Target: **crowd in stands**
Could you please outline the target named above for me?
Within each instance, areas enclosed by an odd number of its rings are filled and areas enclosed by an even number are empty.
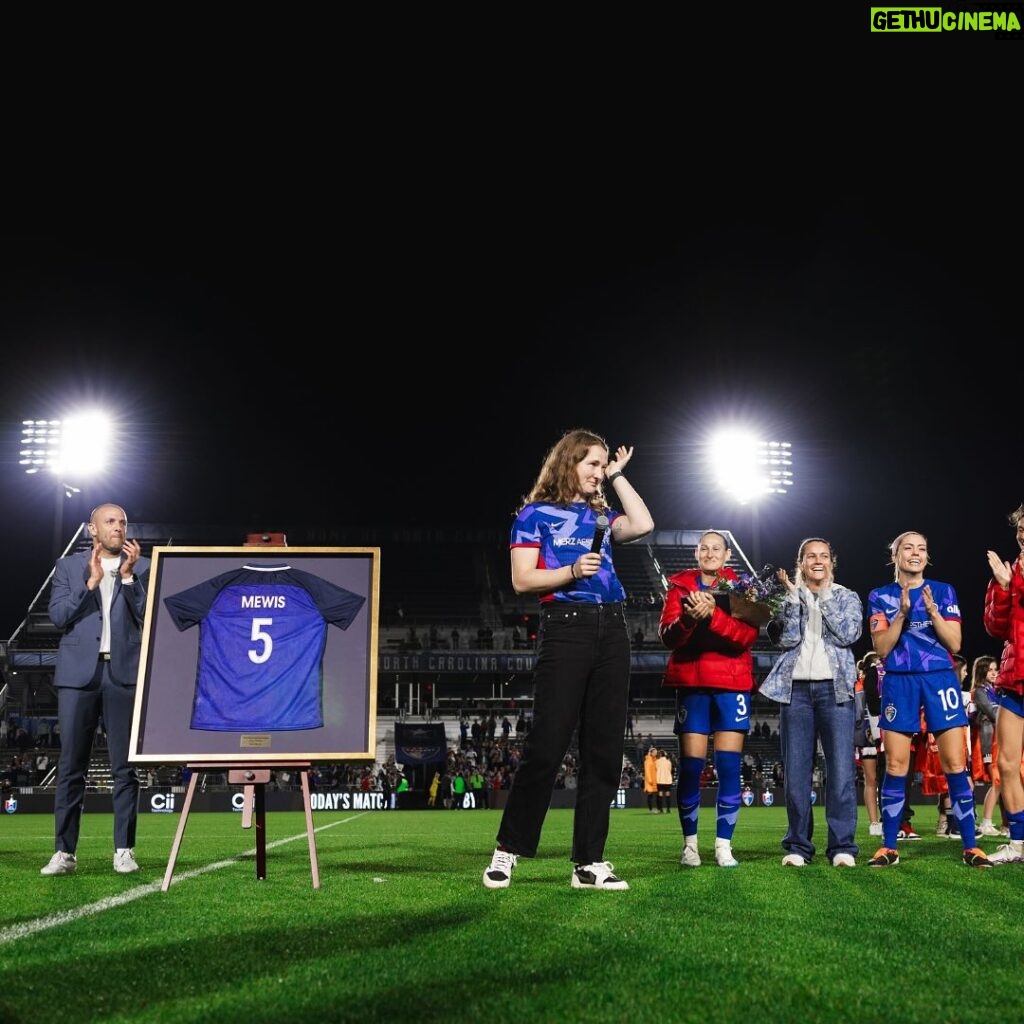
[[[481,708],[474,713],[464,709],[458,716],[459,738],[448,750],[443,771],[438,770],[439,796],[434,806],[462,807],[466,791],[475,797],[468,806],[487,807],[486,792],[509,789],[521,754],[522,744],[532,725],[532,712],[513,703],[506,709]],[[0,783],[4,790],[41,785],[57,761],[53,748],[59,745],[59,732],[49,720],[12,717],[4,722],[8,748],[0,754]],[[407,775],[391,753],[383,763],[350,762],[313,765],[309,770],[309,789],[383,792],[389,803]],[[763,738],[760,748],[752,746],[743,761],[743,781],[753,786],[781,785],[777,748],[778,731],[765,720],[753,725],[751,735]],[[627,721],[622,787],[643,789],[643,759],[651,745],[665,749],[672,766],[674,781],[678,775],[678,757],[674,740],[634,731],[634,717],[631,712]],[[169,765],[164,769],[140,768],[142,785],[186,786],[190,771],[183,765]],[[574,739],[556,777],[555,789],[576,788],[578,751]],[[272,790],[300,790],[300,772],[279,768],[271,772]],[[718,785],[710,756],[701,783],[703,787]],[[206,784],[227,785],[226,773],[222,779],[211,775]],[[774,756],[761,753],[769,744]]]

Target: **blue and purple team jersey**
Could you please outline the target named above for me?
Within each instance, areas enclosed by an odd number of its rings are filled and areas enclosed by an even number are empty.
[[[322,665],[328,623],[347,630],[367,599],[309,573],[289,567],[243,566],[166,598],[164,603],[179,631],[200,625],[197,673],[191,728],[214,731],[292,731],[322,728]]]
[[[950,669],[953,665],[952,656],[939,641],[925,608],[922,593],[925,585],[931,588],[932,595],[943,619],[957,622],[961,621],[957,595],[953,587],[949,584],[925,579],[919,588],[909,590],[911,604],[903,632],[893,649],[884,661],[885,672],[908,672],[919,673]],[[868,593],[868,614],[872,633],[877,615],[884,619],[883,627],[892,621],[899,612],[901,593],[901,586],[895,581]]]
[[[589,552],[596,532],[596,514],[585,502],[567,504],[529,503],[519,513],[511,529],[511,547],[533,547],[539,549],[538,568],[553,569],[568,567],[581,555]],[[602,565],[598,573],[541,596],[540,603],[559,602],[612,603],[624,602],[626,596],[625,591],[614,570],[611,555],[611,525],[619,513],[608,510],[609,525],[602,542]]]

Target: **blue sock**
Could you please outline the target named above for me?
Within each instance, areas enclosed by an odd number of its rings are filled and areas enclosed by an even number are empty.
[[[696,836],[698,829],[698,816],[700,804],[700,779],[705,763],[702,758],[692,757],[681,757],[679,765],[679,773],[677,791],[678,810],[684,837]]]
[[[976,848],[975,806],[973,793],[970,787],[967,770],[955,774],[945,773],[949,789],[951,804],[950,812],[957,822],[959,826],[964,849]]]
[[[883,781],[880,793],[880,804],[883,828],[883,839],[885,848],[896,849],[897,835],[901,824],[906,794],[906,776],[897,776],[887,771]]]
[[[1024,841],[1024,810],[1017,812],[1005,814],[1006,821],[1009,832],[1009,839],[1016,841]]]
[[[741,756],[740,752],[724,751],[715,751],[715,762],[719,783],[717,806],[716,833],[717,838],[731,841],[736,826],[741,799]]]

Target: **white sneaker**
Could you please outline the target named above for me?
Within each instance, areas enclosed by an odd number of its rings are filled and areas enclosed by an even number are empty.
[[[695,868],[701,866],[701,860],[698,849],[695,845],[684,844],[680,862],[683,866]]]
[[[75,872],[77,864],[75,855],[61,851],[57,851],[53,855],[47,865],[40,869],[40,873],[47,876],[71,874]]]
[[[580,865],[575,868],[571,880],[571,887],[577,889],[629,890],[629,884],[616,876],[613,872],[613,865],[608,862],[596,862],[586,865]]]
[[[838,853],[832,859],[832,865],[835,867],[842,867],[851,868],[856,866],[855,858],[851,854],[845,853]]]
[[[732,854],[731,846],[731,842],[720,840],[716,840],[715,849],[715,855],[718,866],[729,868],[737,867],[739,863]]]
[[[979,836],[990,837],[997,837],[1000,835],[1000,831],[991,823],[983,823],[977,828],[977,833]]]
[[[788,867],[801,867],[805,866],[807,862],[802,855],[795,853],[789,853],[782,860],[782,865]]]
[[[1020,862],[1024,861],[1024,843],[1019,841],[1015,843],[1012,840],[1010,843],[999,846],[995,852],[989,855],[989,862],[993,864],[1002,864]]]
[[[505,888],[509,886],[512,872],[517,863],[517,855],[496,849],[493,854],[491,863],[483,875],[483,883],[485,887],[493,889]]]
[[[134,857],[132,849],[126,848],[118,848],[115,852],[113,860],[113,865],[115,872],[125,874],[139,871],[139,866]]]
[[[871,822],[869,825],[869,836],[880,837],[883,835],[883,828],[881,822]]]

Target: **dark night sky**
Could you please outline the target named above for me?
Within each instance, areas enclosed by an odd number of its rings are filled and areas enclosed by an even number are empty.
[[[122,428],[122,445],[110,475],[65,504],[69,527],[99,500],[118,500],[136,521],[238,524],[244,530],[410,523],[504,528],[549,445],[568,427],[585,426],[637,449],[629,473],[662,529],[729,527],[752,555],[752,516],[711,489],[702,463],[703,441],[722,422],[742,423],[794,445],[796,487],[764,503],[759,512],[761,560],[790,565],[803,535],[825,534],[838,548],[838,579],[862,594],[891,578],[885,545],[904,528],[930,536],[934,577],[952,582],[961,596],[968,658],[998,651],[979,626],[989,546],[1011,558],[1016,547],[1005,517],[1024,497],[1013,408],[1020,406],[1014,353],[1020,351],[1020,213],[973,209],[902,214],[857,195],[805,201],[658,205],[648,197],[609,207],[567,197],[497,196],[453,186],[440,195],[361,204],[353,214],[288,207],[259,219],[174,219],[104,234],[7,235],[0,258],[0,445],[0,499],[9,531],[8,582],[0,599],[0,637],[10,636],[51,566],[54,488],[16,466],[21,419],[95,402],[114,409]]]

